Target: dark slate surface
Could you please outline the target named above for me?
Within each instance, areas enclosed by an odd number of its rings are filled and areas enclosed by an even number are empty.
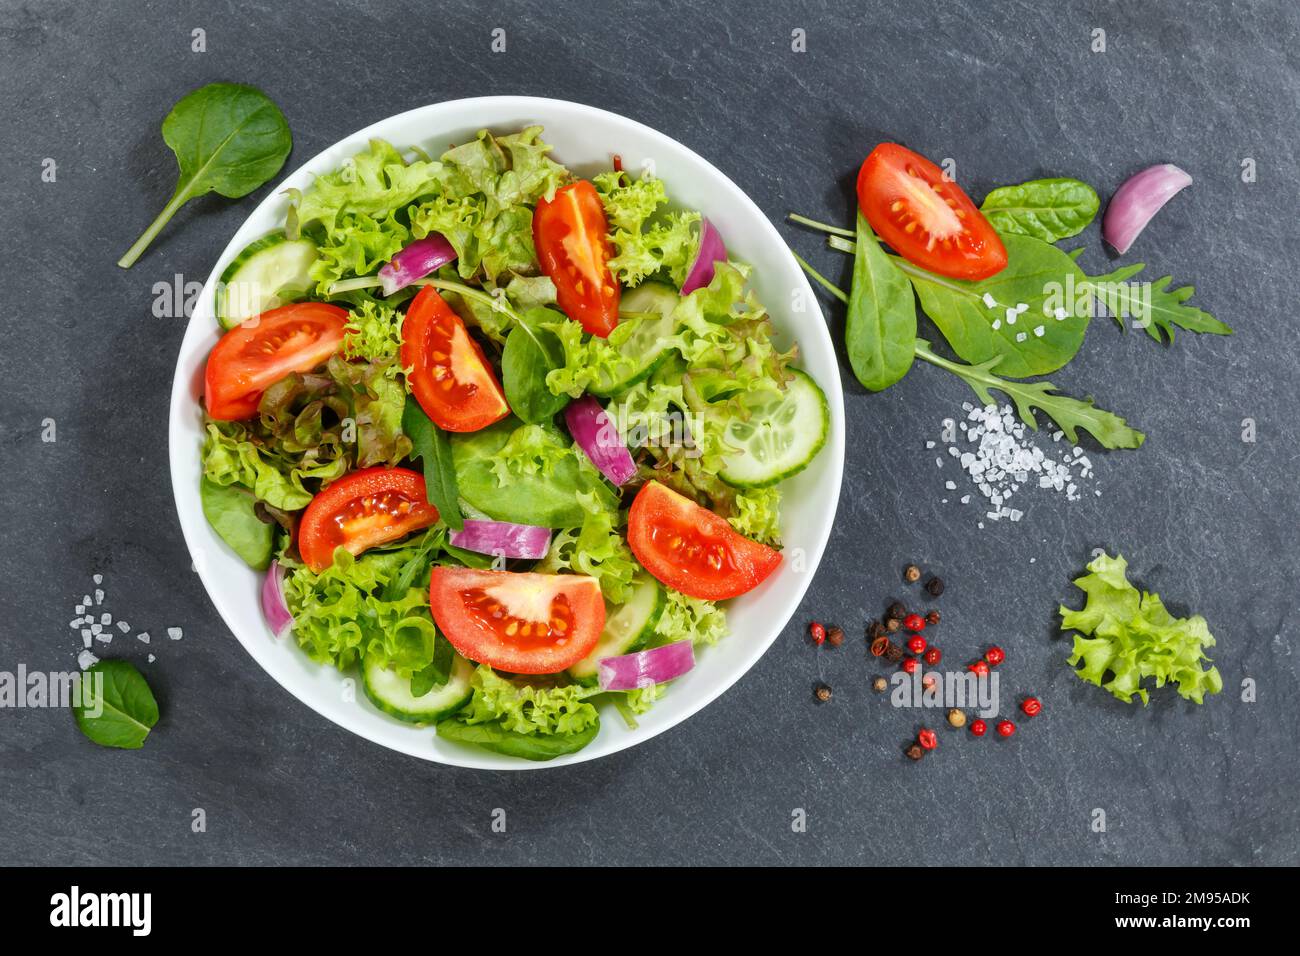
[[[144,751],[116,753],[89,745],[64,711],[0,711],[0,863],[279,863],[1294,863],[1300,860],[1296,618],[1297,327],[1291,286],[1297,237],[1298,9],[1287,2],[1222,5],[1140,4],[601,4],[449,4],[5,3],[0,10],[3,229],[3,523],[0,670],[68,668],[80,643],[66,625],[93,572],[103,571],[112,612],[153,633],[157,663],[144,665],[145,647],[120,638],[113,648],[142,662],[166,714]],[[969,396],[960,382],[926,366],[882,396],[849,385],[846,475],[836,531],[818,577],[781,640],[740,684],[690,722],[628,753],[571,769],[519,775],[459,771],[392,754],[322,720],[263,676],[221,623],[188,565],[166,476],[165,408],[183,321],[150,314],[156,281],[200,280],[253,203],[206,199],[187,207],[133,271],[112,264],[170,193],[174,166],[157,133],[161,116],[184,91],[217,79],[258,83],[282,105],[297,138],[290,168],[356,128],[418,104],[484,93],[533,93],[600,105],[658,127],[717,163],[776,220],[792,209],[844,222],[855,165],[876,141],[897,138],[934,157],[954,156],[970,192],[1041,175],[1075,174],[1107,193],[1144,164],[1174,160],[1197,179],[1156,221],[1134,253],[1197,288],[1197,301],[1239,330],[1231,339],[1181,337],[1171,349],[1098,321],[1078,358],[1052,379],[1127,416],[1150,435],[1141,451],[1095,455],[1102,496],[1078,502],[1031,494],[1026,520],[977,531],[970,513],[940,503],[943,477],[921,445]],[[995,640],[1010,651],[1004,695],[1035,691],[1048,708],[1011,743],[941,732],[941,749],[918,767],[900,755],[920,719],[871,695],[859,628],[898,584],[906,559],[934,566],[949,582],[940,634],[953,657]],[[1125,706],[1068,675],[1053,609],[1095,546],[1124,551],[1144,585],[1210,618],[1227,691],[1200,709],[1161,692],[1148,709]],[[813,614],[850,630],[842,650],[814,652],[801,637]],[[848,269],[811,234],[784,227],[796,246],[841,279]],[[1084,237],[1085,265],[1098,272],[1108,263],[1094,227]],[[836,688],[830,705],[814,706],[808,689],[820,677]],[[492,28],[506,28],[507,53],[488,52]],[[1243,678],[1258,682],[1258,703],[1240,701]],[[207,53],[191,53],[192,29],[206,29]],[[791,30],[807,30],[807,53],[791,52]],[[1242,159],[1256,160],[1258,182],[1241,182]],[[44,158],[57,160],[57,182],[40,182]],[[1106,30],[1107,52],[1090,52],[1093,28]],[[507,810],[507,833],[491,832],[493,809]],[[57,442],[40,441],[45,418],[57,422]],[[206,833],[191,832],[195,808],[206,811]],[[796,808],[807,811],[806,833],[791,830]],[[1106,811],[1107,832],[1091,831],[1095,809]],[[1258,441],[1243,442],[1243,419],[1254,420]]]

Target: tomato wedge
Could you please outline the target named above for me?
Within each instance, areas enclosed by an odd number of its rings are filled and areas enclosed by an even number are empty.
[[[638,492],[629,512],[628,542],[639,562],[659,581],[689,596],[709,600],[728,599],[750,591],[768,577],[781,561],[781,553],[736,533],[726,520],[657,482],[649,482]]]
[[[605,607],[598,582],[592,577],[579,575],[526,573],[438,566],[431,571],[430,602],[434,622],[461,655],[473,661],[518,674],[542,674],[560,672],[587,656],[598,642],[605,623]]]
[[[477,431],[507,416],[510,410],[501,387],[478,344],[469,334],[464,322],[432,287],[425,286],[412,301],[403,321],[401,359],[403,367],[410,370],[407,380],[421,407],[433,422],[445,430],[455,432]]]
[[[335,548],[341,546],[355,555],[433,524],[440,518],[437,509],[427,501],[425,481],[420,474],[405,468],[374,467],[350,473],[335,481],[313,498],[303,514],[298,529],[298,551],[306,565],[317,573],[332,565]]]
[[[543,199],[538,202],[533,219],[534,243],[542,270],[556,285],[558,305],[565,314],[579,322],[588,333],[605,338],[617,325],[621,289],[607,265],[611,255],[605,212],[597,191],[589,181],[580,180],[557,190],[550,203]]]
[[[1001,271],[1007,264],[1007,252],[997,232],[961,188],[945,176],[941,169],[924,157],[893,142],[878,145],[863,162],[857,182],[858,206],[877,235],[905,259],[934,273],[955,278],[976,280],[987,278]]]
[[[298,303],[280,307],[253,317],[224,334],[210,353],[205,370],[205,404],[209,415],[216,420],[238,420],[250,418],[256,414],[261,395],[268,387],[291,373],[308,371],[326,362],[342,344],[348,312],[339,307],[322,303]]]

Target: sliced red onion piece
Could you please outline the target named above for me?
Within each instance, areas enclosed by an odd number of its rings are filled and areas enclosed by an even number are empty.
[[[585,395],[566,406],[565,413],[567,426],[575,441],[595,466],[615,485],[622,485],[636,474],[636,466],[621,436],[598,401],[593,396]]]
[[[614,657],[601,658],[598,662],[598,678],[600,689],[615,691],[647,687],[674,679],[691,670],[695,664],[692,641],[688,639],[647,650]]]
[[[394,256],[378,273],[384,296],[388,296],[426,276],[442,266],[456,259],[456,252],[449,242],[440,234],[432,233],[425,238],[413,241]]]
[[[681,295],[687,295],[699,288],[707,286],[713,279],[715,271],[715,262],[727,260],[727,250],[720,234],[706,217],[701,219],[699,244],[696,253],[681,289]]]
[[[551,529],[536,526],[489,520],[465,519],[463,530],[454,532],[449,537],[449,543],[455,547],[484,554],[510,558],[539,559],[545,556],[550,546]]]
[[[1121,185],[1108,204],[1103,221],[1102,238],[1122,254],[1127,251],[1154,215],[1175,195],[1193,182],[1189,174],[1173,164],[1163,164],[1150,167],[1134,175]]]
[[[281,638],[287,635],[295,623],[284,598],[284,583],[285,571],[278,561],[273,560],[268,569],[261,588],[261,600],[264,616],[276,637]]]

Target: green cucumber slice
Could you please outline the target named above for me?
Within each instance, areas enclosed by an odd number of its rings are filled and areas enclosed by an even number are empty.
[[[459,655],[455,655],[448,682],[417,698],[411,695],[410,680],[367,659],[362,664],[363,687],[366,695],[377,708],[395,718],[411,723],[422,725],[432,724],[458,711],[467,704],[473,693],[470,682],[475,666]]]
[[[724,458],[720,477],[729,484],[739,487],[763,487],[775,484],[803,470],[813,459],[825,443],[829,428],[829,408],[825,395],[812,379],[801,370],[791,369],[795,376],[783,390],[762,390],[746,393],[741,399],[748,413],[746,417],[734,416],[724,425],[723,440],[736,450]]]
[[[678,292],[670,286],[655,282],[645,282],[622,296],[620,304],[620,325],[613,335],[619,343],[617,349],[624,360],[616,373],[603,375],[600,379],[591,383],[588,390],[599,397],[609,397],[621,392],[646,379],[664,362],[670,351],[668,341],[676,330],[673,313],[681,298]]]
[[[314,285],[308,271],[318,257],[316,246],[308,239],[289,240],[281,233],[274,233],[252,242],[229,264],[220,277],[215,304],[217,318],[223,328],[229,329],[256,315],[284,304],[303,294]]]
[[[650,575],[638,575],[633,582],[631,595],[623,605],[608,608],[604,630],[598,643],[588,656],[569,668],[569,674],[578,683],[588,686],[596,685],[598,677],[598,661],[602,658],[631,653],[644,648],[649,642],[667,601],[663,587]]]

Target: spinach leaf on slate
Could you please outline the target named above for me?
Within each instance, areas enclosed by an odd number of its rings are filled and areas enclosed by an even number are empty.
[[[1053,372],[1067,363],[1080,349],[1088,325],[1090,306],[1086,275],[1069,255],[1054,246],[1031,237],[1012,234],[1003,237],[1009,263],[1000,273],[979,282],[940,277],[898,257],[893,260],[911,279],[925,313],[941,331],[956,354],[969,363],[981,363],[1000,357],[999,374],[1017,378]],[[1021,304],[1029,306],[1012,321],[1005,312]],[[1055,318],[1056,309],[1063,309],[1064,319]],[[992,296],[993,306],[986,305],[984,295]]]
[[[525,423],[539,423],[550,419],[568,404],[569,396],[553,394],[546,385],[546,376],[552,370],[564,367],[565,361],[563,346],[553,333],[542,327],[544,323],[564,319],[563,315],[550,309],[534,308],[520,316],[507,337],[501,358],[503,387],[511,410]]]
[[[901,379],[912,365],[917,326],[914,295],[908,279],[881,248],[864,217],[860,213],[857,218],[857,236],[852,285],[847,307],[846,330],[846,350],[855,375],[862,385],[873,391],[883,390]]]
[[[209,524],[226,543],[254,570],[265,570],[269,565],[273,551],[274,525],[263,521],[257,516],[255,497],[240,485],[220,485],[203,476],[200,482],[200,496],[203,512]]]
[[[456,472],[450,443],[445,433],[429,419],[414,397],[408,395],[403,409],[402,430],[412,443],[411,457],[422,459],[428,500],[437,508],[442,521],[453,530],[462,530],[463,518],[460,508]]]
[[[162,136],[177,158],[180,175],[172,197],[152,223],[117,263],[124,268],[132,266],[174,214],[189,200],[214,191],[228,198],[240,198],[262,185],[279,171],[291,149],[292,139],[288,124],[276,104],[253,86],[217,82],[195,90],[181,99],[162,122]]]
[[[598,721],[580,732],[568,734],[526,734],[507,730],[495,723],[467,724],[463,720],[453,717],[436,724],[437,735],[444,739],[476,745],[492,751],[529,760],[542,761],[581,750],[596,737],[600,729]]]
[[[145,679],[131,663],[123,660],[107,660],[98,662],[81,674],[83,692],[72,708],[77,725],[87,738],[102,746],[126,749],[139,749],[159,717],[157,703]]]
[[[1050,243],[1076,235],[1090,224],[1099,209],[1099,199],[1092,187],[1078,180],[1067,178],[1049,178],[994,189],[986,197],[980,210],[999,233],[1025,235]]]

